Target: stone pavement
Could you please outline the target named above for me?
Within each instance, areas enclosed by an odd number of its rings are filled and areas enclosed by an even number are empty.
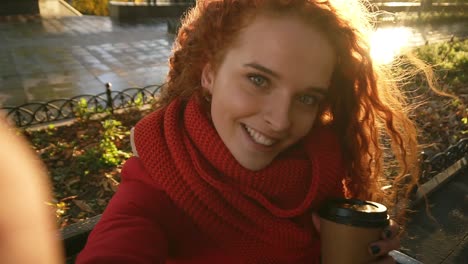
[[[7,106],[13,106],[32,101],[46,101],[58,98],[69,98],[75,95],[88,94],[96,94],[104,91],[106,82],[111,82],[113,90],[120,90],[131,87],[141,87],[149,85],[162,83],[168,70],[167,61],[171,51],[173,36],[167,33],[165,19],[156,19],[145,24],[133,25],[119,25],[114,23],[107,17],[84,16],[80,17],[42,18],[34,17],[19,17],[12,21],[0,21],[0,105]]]

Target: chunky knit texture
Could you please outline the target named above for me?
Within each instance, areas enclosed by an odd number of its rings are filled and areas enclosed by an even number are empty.
[[[139,155],[139,159],[156,192],[162,190],[178,210],[193,223],[194,228],[219,248],[223,249],[223,254],[235,256],[237,263],[319,263],[319,241],[310,217],[310,212],[315,209],[327,198],[342,196],[343,190],[341,183],[344,173],[339,146],[331,130],[324,128],[318,128],[303,141],[280,155],[268,167],[256,172],[245,169],[237,162],[223,143],[212,124],[196,100],[192,99],[187,103],[176,100],[167,107],[151,114],[138,123],[135,129],[135,145]],[[98,246],[87,250],[99,251]],[[105,219],[112,219],[112,216],[105,215]],[[149,206],[159,206],[150,202]],[[177,248],[177,245],[168,246]]]

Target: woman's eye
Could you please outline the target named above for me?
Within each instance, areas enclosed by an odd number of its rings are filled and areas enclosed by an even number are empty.
[[[310,95],[303,95],[299,96],[298,100],[303,104],[308,105],[314,105],[317,101],[317,100],[316,96]]]
[[[252,75],[248,77],[249,79],[254,85],[259,86],[265,86],[267,82],[267,81],[264,77],[257,75]]]

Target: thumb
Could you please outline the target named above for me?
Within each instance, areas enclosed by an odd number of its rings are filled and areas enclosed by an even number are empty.
[[[320,216],[316,213],[312,213],[312,219],[314,226],[316,229],[319,234],[320,232]]]

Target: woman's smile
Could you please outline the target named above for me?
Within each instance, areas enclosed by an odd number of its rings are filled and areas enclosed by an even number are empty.
[[[260,15],[254,19],[253,23],[240,32],[238,37],[227,51],[219,66],[214,70],[210,64],[205,65],[202,75],[202,87],[211,94],[211,115],[214,126],[221,139],[235,159],[245,168],[252,170],[260,170],[266,167],[282,152],[308,134],[314,123],[320,101],[327,92],[335,61],[334,53],[326,38],[319,32],[296,17],[273,17]]]
[[[271,138],[260,132],[244,124],[243,123],[242,127],[247,136],[254,145],[255,148],[260,151],[272,151],[275,145],[280,140]]]
[[[245,128],[248,133],[251,137],[254,142],[265,146],[272,146],[275,142],[276,144],[276,140],[273,139],[268,137],[254,129],[246,125],[244,125]]]

